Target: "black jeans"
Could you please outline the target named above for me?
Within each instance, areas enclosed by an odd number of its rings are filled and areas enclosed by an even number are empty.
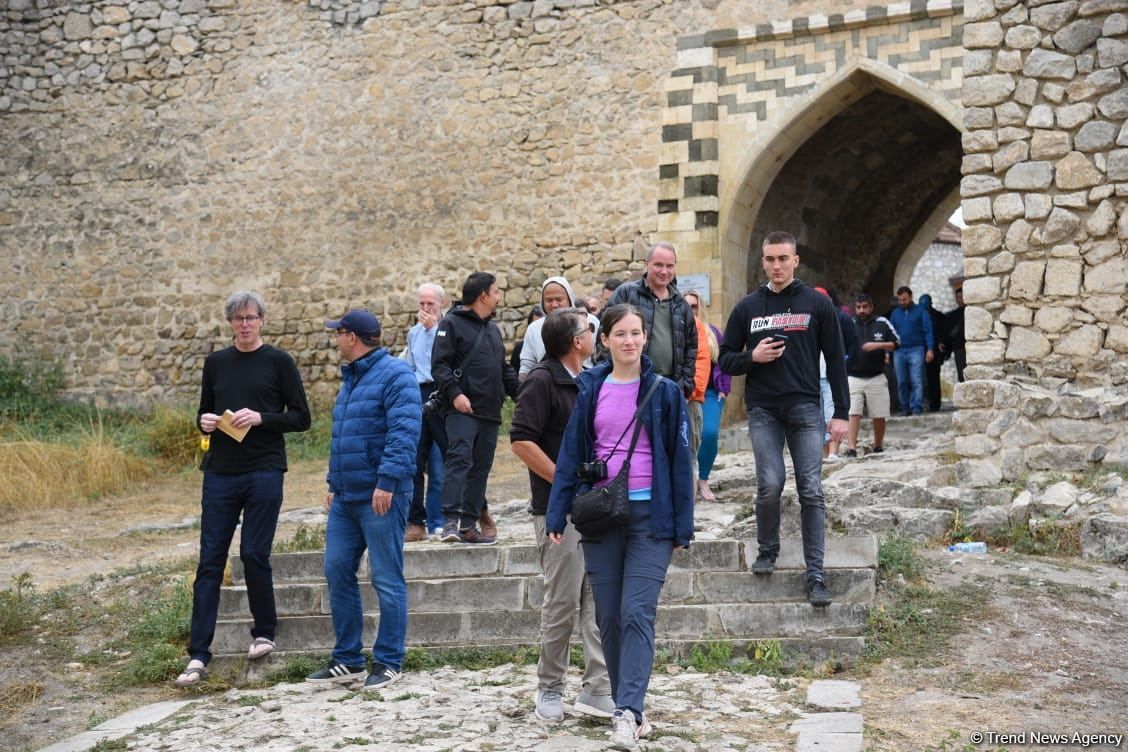
[[[445,474],[442,497],[444,517],[460,517],[460,529],[466,529],[473,526],[481,515],[486,503],[485,493],[488,476],[492,466],[500,424],[458,413],[452,413],[446,416],[445,426],[448,445],[445,460]]]
[[[447,442],[443,416],[439,413],[431,412],[424,412],[417,452],[417,464],[414,479],[412,499],[407,522],[430,528],[442,526],[441,493],[444,480],[445,456],[447,452]],[[421,401],[425,404],[434,388],[434,383],[420,384]],[[437,460],[433,450],[436,446],[440,454]]]
[[[248,600],[254,623],[250,636],[274,639],[277,623],[270,554],[283,495],[283,472],[279,469],[233,474],[204,472],[200,529],[200,556],[196,574],[188,651],[191,658],[207,664],[211,657],[210,646],[214,636],[220,597],[220,588],[231,542],[242,513],[240,556],[244,566]]]

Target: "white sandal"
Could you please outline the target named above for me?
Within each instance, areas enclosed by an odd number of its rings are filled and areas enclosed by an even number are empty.
[[[274,641],[264,637],[256,637],[252,642],[248,651],[248,659],[253,660],[261,659],[274,651],[275,647]]]
[[[174,681],[174,685],[178,687],[191,687],[200,684],[206,677],[208,672],[206,667],[202,662],[197,659],[191,659],[185,669]]]

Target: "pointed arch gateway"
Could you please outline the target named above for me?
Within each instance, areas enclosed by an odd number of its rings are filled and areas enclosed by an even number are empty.
[[[710,275],[713,308],[722,315],[759,280],[758,245],[768,230],[785,229],[797,235],[805,279],[834,282],[844,294],[862,288],[878,296],[892,290],[898,268],[909,270],[931,240],[928,228],[950,215],[957,203],[961,161],[962,5],[933,0],[928,3],[873,7],[840,15],[807,17],[745,29],[716,31],[679,39],[678,67],[668,80],[659,175],[658,236],[676,243],[687,271]]]

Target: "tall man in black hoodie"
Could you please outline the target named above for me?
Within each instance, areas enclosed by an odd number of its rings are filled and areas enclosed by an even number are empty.
[[[782,452],[785,440],[791,454],[800,504],[808,602],[817,607],[831,603],[823,568],[825,512],[821,478],[823,430],[836,442],[847,436],[849,399],[843,342],[836,312],[831,301],[794,277],[799,260],[795,238],[787,232],[769,232],[762,246],[762,262],[769,282],[741,300],[729,316],[718,362],[723,371],[732,375],[746,375],[745,399],[757,473],[756,519],[759,552],[752,572],[771,575],[779,552],[780,500],[786,476]],[[824,356],[834,404],[833,419],[825,426],[820,404],[819,353]]]
[[[486,482],[492,466],[501,420],[501,409],[506,396],[515,397],[518,386],[517,374],[507,360],[500,330],[491,320],[501,298],[494,275],[486,272],[473,272],[462,287],[461,305],[454,307],[439,323],[432,352],[432,378],[449,406],[444,420],[448,444],[442,496],[444,519],[442,541],[491,544],[497,539],[476,525],[484,512]]]

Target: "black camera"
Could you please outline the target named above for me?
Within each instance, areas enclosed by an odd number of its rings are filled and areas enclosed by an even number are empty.
[[[583,480],[590,483],[605,480],[608,476],[608,470],[606,462],[600,459],[592,460],[594,461],[581,463],[577,471],[577,475]]]
[[[427,400],[423,403],[422,408],[423,412],[427,414],[433,414],[441,411],[445,403],[444,397],[440,391],[435,390],[428,396]]]

